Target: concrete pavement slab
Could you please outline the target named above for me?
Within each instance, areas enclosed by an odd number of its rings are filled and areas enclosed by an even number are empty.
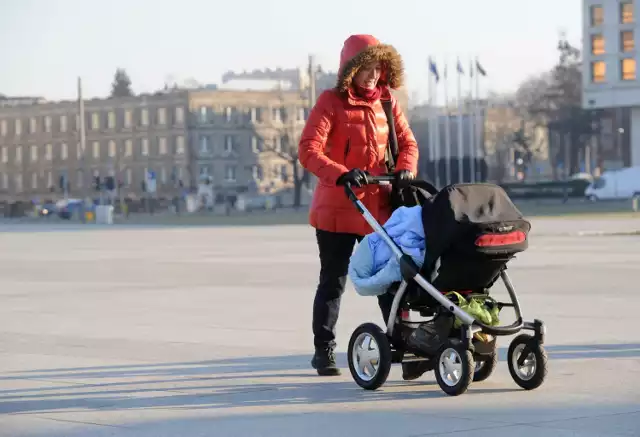
[[[339,361],[344,375],[334,378],[319,378],[309,366],[311,350],[310,314],[318,272],[317,251],[312,230],[301,226],[241,228],[146,228],[0,233],[0,435],[58,436],[110,435],[119,436],[339,436],[505,435],[546,436],[640,435],[640,339],[635,328],[640,297],[636,292],[640,250],[639,237],[575,236],[555,231],[562,227],[545,218],[547,228],[532,236],[530,250],[521,255],[509,268],[527,319],[542,318],[548,325],[549,380],[532,393],[520,390],[510,378],[505,361],[509,338],[499,339],[500,366],[487,382],[473,384],[468,393],[453,399],[442,394],[431,372],[416,382],[403,382],[398,367],[394,367],[387,383],[375,393],[362,390],[353,382],[346,368],[345,348],[352,331],[364,321],[382,322],[375,299],[357,296],[350,285],[345,293],[338,328]]]

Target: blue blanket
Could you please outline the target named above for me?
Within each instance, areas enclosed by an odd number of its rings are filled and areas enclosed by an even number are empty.
[[[387,289],[392,283],[401,281],[402,277],[399,263],[391,249],[378,234],[373,233],[366,236],[358,246],[351,257],[348,272],[350,278],[353,283],[357,293],[364,296],[375,296],[385,293]],[[406,254],[410,255],[420,267],[424,261],[425,249],[425,235],[421,218],[422,209],[420,205],[413,207],[401,207],[395,210],[383,227],[394,241]]]

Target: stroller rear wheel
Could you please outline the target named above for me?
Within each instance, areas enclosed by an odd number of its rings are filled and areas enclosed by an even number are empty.
[[[436,362],[435,374],[436,380],[442,390],[447,394],[453,396],[457,396],[466,392],[472,381],[475,367],[474,361],[472,353],[461,345],[447,345],[441,349],[437,357]]]
[[[533,337],[527,334],[521,334],[514,339],[509,346],[507,359],[509,371],[514,381],[521,387],[526,390],[530,390],[538,388],[543,383],[547,373],[547,354],[540,342]]]
[[[495,352],[490,355],[486,357],[482,360],[476,360],[475,365],[473,379],[474,382],[478,382],[483,381],[489,378],[494,371],[497,365],[498,359],[497,353]]]
[[[359,326],[353,333],[349,341],[348,356],[348,363],[351,374],[356,383],[361,387],[368,390],[374,390],[383,385],[386,381],[390,372],[392,361],[391,349],[388,338],[379,326],[373,323],[366,323]]]

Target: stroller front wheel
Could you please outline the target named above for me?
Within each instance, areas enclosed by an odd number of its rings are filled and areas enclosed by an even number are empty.
[[[379,326],[373,323],[366,323],[359,326],[353,333],[349,341],[348,354],[348,363],[351,374],[356,383],[361,387],[368,390],[375,390],[385,383],[389,375],[392,362],[392,356],[389,341],[386,335]]]
[[[460,345],[450,345],[442,348],[437,357],[436,362],[435,374],[436,380],[442,391],[451,396],[457,396],[466,392],[472,382],[475,366],[472,352]]]
[[[522,388],[526,390],[530,390],[535,389],[542,385],[547,375],[547,364],[548,360],[546,352],[541,344],[534,337],[527,334],[521,334],[514,339],[509,346],[507,359],[509,371],[514,381]]]

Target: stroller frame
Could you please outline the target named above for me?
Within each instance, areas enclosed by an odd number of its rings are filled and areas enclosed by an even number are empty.
[[[534,335],[520,334],[511,342],[508,352],[508,365],[511,376],[520,387],[528,390],[538,388],[543,382],[547,373],[547,356],[543,347],[546,333],[545,323],[537,319],[532,322],[524,321],[521,308],[513,285],[504,267],[499,275],[508,292],[511,303],[497,302],[499,308],[514,307],[516,321],[507,326],[488,326],[466,312],[444,295],[420,273],[420,269],[409,255],[405,254],[357,197],[348,182],[345,186],[345,193],[375,232],[386,242],[399,262],[403,279],[394,296],[384,332],[374,323],[361,324],[352,334],[348,355],[350,371],[357,384],[368,390],[375,390],[385,383],[392,363],[406,363],[420,361],[436,361],[434,368],[437,382],[445,393],[455,396],[464,393],[473,381],[485,380],[492,373],[497,363],[494,339],[492,348],[488,351],[481,344],[478,352],[473,341],[475,333],[489,334],[496,337],[517,334],[524,330],[532,331]],[[434,298],[445,312],[451,313],[462,322],[460,338],[451,337],[435,356],[412,354],[408,357],[404,351],[392,351],[391,340],[397,325],[415,326],[418,322],[403,321],[399,311],[409,285],[412,281]],[[392,175],[379,176],[368,176],[365,184],[390,185],[395,180]],[[377,363],[362,363],[357,352],[358,347],[370,357],[374,350],[373,343],[377,344],[378,352]],[[431,281],[438,275],[437,261]],[[480,369],[475,364],[474,353],[480,365]]]

